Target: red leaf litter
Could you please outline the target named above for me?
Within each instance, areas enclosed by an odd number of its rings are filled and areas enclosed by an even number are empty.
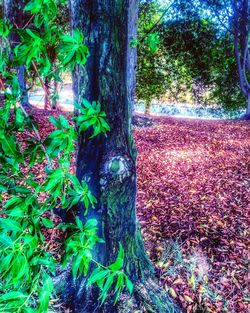
[[[249,265],[250,255],[249,248],[250,242],[249,229],[250,215],[250,123],[246,121],[225,121],[187,120],[171,118],[155,117],[148,119],[139,116],[139,122],[134,130],[135,140],[139,154],[137,166],[138,172],[138,184],[137,209],[147,250],[156,265],[161,285],[179,304],[188,313],[210,312],[215,313],[245,313],[250,312],[250,298],[249,294],[250,278]],[[34,116],[39,125],[40,131],[43,138],[53,129],[48,120],[48,114],[56,117],[59,113],[45,112],[41,110],[34,110]],[[36,173],[42,180],[44,163],[36,167]],[[50,244],[53,253],[58,254],[60,249],[57,245]],[[47,234],[49,243],[52,235]]]
[[[138,160],[138,198],[137,203],[138,213],[147,247],[153,260],[157,262],[161,283],[165,288],[181,305],[188,312],[228,312],[241,313],[250,312],[250,300],[249,289],[250,283],[249,260],[250,254],[249,250],[250,174],[250,123],[245,121],[224,121],[186,120],[170,118],[153,118],[158,124],[148,128],[137,128],[134,132],[139,155]]]

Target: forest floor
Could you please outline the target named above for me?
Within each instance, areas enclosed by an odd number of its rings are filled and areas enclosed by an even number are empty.
[[[249,251],[249,238],[250,205],[249,201],[250,187],[250,123],[245,121],[227,121],[187,120],[163,117],[153,117],[146,119],[138,117],[134,129],[135,139],[138,151],[138,195],[137,199],[138,215],[149,254],[156,265],[160,281],[166,290],[188,312],[215,312],[246,313],[250,311],[249,285],[250,279],[248,268],[250,258]],[[34,114],[44,137],[51,129],[46,114],[39,110]],[[43,168],[38,167],[38,171]]]
[[[159,271],[161,282],[174,298],[178,299],[187,312],[208,312],[228,312],[241,313],[250,312],[249,292],[250,282],[249,264],[250,258],[249,250],[250,194],[250,123],[241,121],[184,120],[171,118],[154,118],[153,121],[159,123],[151,127],[134,129],[135,139],[138,150],[138,213],[147,247],[150,252],[152,259],[156,261]]]

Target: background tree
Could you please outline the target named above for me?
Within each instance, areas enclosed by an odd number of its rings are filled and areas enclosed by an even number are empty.
[[[250,88],[249,79],[250,70],[249,51],[249,30],[250,12],[249,1],[247,0],[213,1],[207,0],[205,2],[213,15],[216,18],[222,29],[226,30],[226,32],[231,40],[231,46],[233,46],[234,55],[235,59],[233,63],[237,69],[238,75],[238,86],[240,87],[243,97],[247,98],[247,103],[246,116],[248,119],[250,110],[249,107],[249,86]]]
[[[244,95],[247,99],[247,104],[246,117],[250,118],[250,63],[249,38],[250,16],[250,6],[248,0],[243,0],[239,1],[232,1],[233,17],[234,48],[235,57],[238,71],[240,86],[242,91]]]
[[[239,86],[237,76],[237,66],[234,55],[232,28],[227,7],[220,2],[216,2],[196,1],[192,0],[186,1],[179,0],[172,3],[168,1],[163,8],[160,1],[142,1],[142,6],[139,33],[139,39],[152,28],[159,33],[160,44],[155,58],[148,53],[148,46],[139,44],[138,82],[137,89],[138,97],[142,99],[150,97],[159,99],[167,92],[168,102],[177,97],[176,101],[183,102],[183,98],[189,101],[205,105],[215,104],[228,110],[236,110],[245,107],[245,101]],[[160,12],[164,14],[163,18],[158,19],[158,23],[153,21],[149,27],[144,21],[151,20],[152,15],[159,18]],[[151,94],[147,91],[151,89]]]
[[[26,0],[20,0],[22,1],[14,0],[3,0],[2,5],[3,16],[8,22],[21,28],[25,26],[25,25],[29,20],[30,17],[28,13],[23,10],[28,1]],[[21,101],[24,106],[29,106],[29,101],[27,88],[26,83],[26,71],[25,66],[26,65],[22,64],[17,67],[18,80],[20,88],[21,96]],[[10,40],[12,48],[16,47],[20,41],[20,40],[19,36],[15,33],[12,32],[10,35]]]

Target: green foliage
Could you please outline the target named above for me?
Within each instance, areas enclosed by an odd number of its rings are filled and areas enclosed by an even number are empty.
[[[0,19],[0,36],[6,38],[9,36],[10,30],[10,26],[2,19]]]
[[[85,181],[79,182],[79,180],[74,176],[70,174],[66,174],[70,180],[73,186],[69,186],[68,195],[68,197],[63,204],[63,208],[68,208],[68,209],[74,206],[80,202],[83,202],[85,207],[85,216],[87,215],[89,208],[90,204],[93,209],[97,202],[96,198],[93,195],[89,189],[88,185]]]
[[[98,238],[97,234],[97,221],[93,219],[88,220],[85,225],[81,221],[77,216],[76,220],[76,224],[60,225],[61,228],[65,228],[73,230],[73,233],[69,236],[65,242],[65,255],[62,263],[65,267],[72,258],[72,270],[73,278],[76,279],[78,275],[86,275],[88,272],[90,263],[92,260],[92,250],[94,246],[97,242],[103,242]]]
[[[53,0],[33,0],[29,2],[28,3],[23,10],[25,10],[35,15],[34,23],[36,27],[40,27],[44,24],[46,24],[50,22],[56,18],[57,14],[57,1]]]
[[[101,111],[101,106],[100,102],[95,102],[97,101],[92,102],[92,104],[85,99],[83,99],[81,105],[75,104],[75,107],[79,110],[80,114],[80,115],[75,117],[76,124],[79,128],[79,132],[85,131],[89,128],[91,127],[93,128],[93,132],[90,138],[96,137],[98,135],[102,133],[106,134],[111,129],[105,120],[106,114],[105,112]]]
[[[234,54],[232,33],[226,29],[231,29],[232,25],[228,20],[228,14],[225,4],[206,1],[185,1],[181,0],[175,1],[167,11],[170,2],[161,5],[162,1],[154,1],[141,1],[141,6],[139,18],[139,32],[137,41],[133,44],[138,45],[137,97],[148,104],[154,99],[163,99],[170,102],[174,101],[197,103],[204,105],[217,105],[229,110],[236,110],[245,106],[246,100],[241,93]],[[214,11],[214,5],[220,14],[221,21]],[[154,41],[159,33],[160,45],[156,40],[156,48]],[[151,46],[156,54],[152,55]],[[161,18],[165,11],[167,13]]]
[[[16,47],[15,52],[16,57],[17,57],[21,64],[25,64],[30,67],[31,61],[39,61],[37,62],[44,60],[41,58],[43,58],[49,62],[46,58],[46,43],[38,32],[33,30],[27,29],[26,29],[24,33],[22,35],[22,43]]]
[[[47,148],[47,152],[51,158],[53,158],[57,157],[59,153],[63,151],[65,155],[72,153],[74,150],[74,143],[77,139],[77,134],[74,127],[70,125],[66,118],[61,115],[60,115],[59,119],[53,118],[55,117],[50,117],[51,122],[57,129],[51,133],[45,141],[45,144]]]
[[[151,52],[153,53],[157,52],[158,48],[159,50],[160,43],[160,39],[159,34],[157,31],[156,33],[152,33],[147,36],[145,41],[147,45],[148,45]]]
[[[25,63],[27,67],[30,67],[31,62],[36,62],[39,66],[41,73],[45,76],[49,75],[60,80],[56,73],[53,73],[52,68],[52,63],[57,57],[59,61],[61,70],[62,72],[68,69],[72,71],[77,64],[84,65],[89,55],[89,52],[87,46],[83,44],[83,36],[76,28],[73,33],[72,36],[63,34],[57,30],[57,26],[52,26],[48,28],[47,24],[46,30],[41,34],[39,30],[32,30],[28,28],[25,30],[20,30],[18,31],[21,37],[21,43],[15,48],[16,62],[23,64]]]
[[[46,251],[44,239],[41,229],[44,224],[48,225],[51,221],[44,219],[41,215],[41,209],[38,201],[30,188],[20,190],[20,195],[12,196],[5,204],[2,213],[6,215],[0,219],[0,269],[1,281],[0,290],[3,292],[0,297],[0,312],[45,312],[48,307],[49,300],[52,292],[52,280],[50,276],[55,273],[55,259]],[[36,298],[39,293],[39,299]]]
[[[64,243],[65,251],[61,261],[63,266],[72,265],[72,274],[75,280],[79,275],[85,275],[89,274],[91,262],[95,262],[92,256],[92,251],[95,245],[104,241],[97,237],[98,226],[96,220],[86,218],[88,211],[94,208],[97,202],[89,187],[87,181],[79,181],[76,176],[69,173],[70,163],[74,153],[78,134],[89,129],[93,137],[107,133],[110,129],[106,121],[106,115],[101,109],[101,104],[97,102],[89,103],[86,99],[78,106],[79,114],[76,118],[76,128],[62,115],[57,119],[50,116],[50,121],[56,129],[43,140],[39,134],[36,124],[22,106],[17,105],[20,101],[21,95],[16,74],[16,65],[25,64],[29,70],[36,65],[41,75],[53,77],[60,81],[60,73],[67,68],[72,70],[76,65],[84,65],[89,55],[88,48],[83,44],[84,36],[76,29],[70,37],[55,26],[54,22],[58,12],[58,2],[54,0],[32,0],[26,5],[25,10],[33,15],[34,23],[23,29],[9,25],[1,20],[0,25],[0,81],[4,99],[0,111],[0,203],[2,207],[0,221],[0,312],[39,313],[48,312],[49,302],[53,294],[53,280],[57,263],[44,236],[44,229],[49,228],[55,229],[52,210],[59,207],[68,210],[79,205],[84,209],[82,220],[76,217],[75,223],[61,224],[58,228],[66,231],[67,237]],[[132,292],[132,284],[122,270],[124,253],[121,247],[116,262],[108,268],[113,277],[117,277],[116,293],[120,294],[124,282]],[[44,170],[44,180],[42,184],[33,173],[38,163],[46,163]],[[14,50],[8,39],[10,31],[19,36],[20,42]],[[106,299],[108,290],[114,282],[112,278],[102,291],[102,302]],[[53,71],[52,61],[58,57],[58,72]],[[28,139],[24,139],[24,133],[29,129],[32,136]]]
[[[98,266],[92,273],[88,281],[88,285],[96,284],[100,288],[101,292],[100,296],[101,304],[103,304],[108,296],[110,289],[113,291],[114,299],[114,303],[116,303],[125,287],[126,287],[131,295],[133,291],[133,284],[128,277],[123,271],[124,259],[124,250],[121,244],[119,244],[119,248],[118,255],[115,262],[106,267],[98,264]],[[114,289],[111,289],[114,284]]]
[[[72,36],[64,35],[60,36],[61,43],[59,46],[59,59],[63,65],[63,66],[67,67],[72,70],[73,70],[75,64],[84,65],[86,62],[89,55],[89,51],[87,46],[83,44],[84,37],[82,33],[77,29],[76,28],[73,32]]]

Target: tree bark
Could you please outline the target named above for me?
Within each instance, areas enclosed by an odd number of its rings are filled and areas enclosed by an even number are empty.
[[[25,24],[29,17],[23,10],[28,1],[26,0],[4,0],[3,3],[3,8],[4,18],[10,22],[12,24],[17,27],[22,28]],[[24,64],[17,67],[17,74],[20,91],[20,97],[21,103],[23,106],[30,107],[30,106],[26,84],[25,72],[26,72]],[[17,34],[13,33],[11,33],[10,38],[10,40],[12,48],[16,46],[19,41]]]
[[[53,85],[55,98],[52,103],[52,107],[56,110],[60,110],[59,103],[59,96],[60,82],[55,79],[53,81]],[[58,72],[56,68],[56,66],[54,66],[54,70],[57,75],[58,73]]]
[[[116,258],[120,241],[125,251],[125,262],[124,269],[136,286],[132,299],[125,293],[115,307],[113,303],[113,298],[100,307],[98,297],[98,291],[94,288],[86,290],[86,279],[80,278],[75,285],[68,278],[67,291],[64,293],[73,312],[83,313],[102,312],[157,312],[162,313],[179,311],[170,299],[157,284],[154,274],[154,269],[147,256],[142,239],[138,222],[136,216],[136,150],[132,134],[131,125],[135,77],[136,51],[130,47],[130,41],[136,35],[138,0],[71,0],[71,16],[72,28],[79,28],[85,35],[87,44],[90,50],[90,56],[85,66],[76,68],[74,75],[74,89],[75,99],[80,102],[84,97],[89,101],[100,101],[102,108],[106,113],[111,130],[105,138],[104,134],[90,140],[90,132],[80,136],[78,144],[76,171],[79,180],[87,179],[91,190],[99,202],[95,208],[90,209],[87,218],[96,218],[99,224],[99,236],[105,240],[104,244],[97,245],[94,252],[95,260],[105,265],[113,262]],[[78,206],[76,214],[84,221],[84,206]]]
[[[237,1],[232,1],[234,33],[234,51],[237,67],[239,78],[239,82],[242,93],[247,97],[247,103],[246,116],[249,116],[250,112],[249,111],[249,106],[250,84],[249,78],[250,72],[250,66],[249,47],[248,43],[249,39],[249,31],[248,27],[249,21],[249,0],[242,0],[238,3]]]
[[[246,115],[247,119],[250,119],[250,91],[247,98],[247,106]]]
[[[44,86],[45,86],[44,90],[45,94],[44,103],[44,109],[47,110],[51,108],[51,101],[50,97],[51,95],[50,88],[51,83],[48,78],[49,77],[45,77],[45,79]]]
[[[25,67],[26,66],[22,65],[18,67],[17,73],[19,86],[20,90],[21,104],[25,107],[30,107],[29,99],[28,94],[26,83],[25,74]]]

